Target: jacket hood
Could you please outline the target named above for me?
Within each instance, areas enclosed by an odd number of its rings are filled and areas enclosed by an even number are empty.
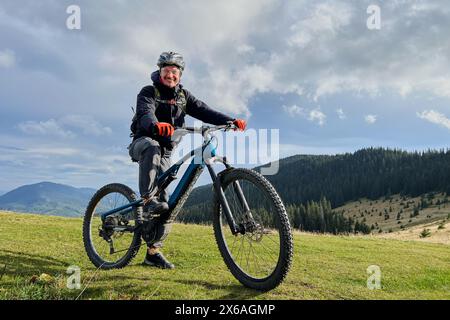
[[[151,80],[152,80],[154,84],[158,84],[162,85],[162,84],[160,80],[160,72],[158,71],[154,71],[151,75]]]

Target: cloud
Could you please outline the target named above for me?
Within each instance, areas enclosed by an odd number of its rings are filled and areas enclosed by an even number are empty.
[[[16,62],[15,53],[12,51],[7,49],[5,50],[0,51],[0,68],[10,68],[15,66]]]
[[[306,113],[305,109],[296,105],[287,106],[283,105],[282,107],[284,111],[288,113],[291,117],[298,116],[306,116],[307,113]]]
[[[290,26],[291,35],[288,37],[287,42],[289,46],[295,46],[303,48],[319,37],[323,38],[334,37],[342,27],[349,24],[351,16],[351,8],[347,5],[340,3],[332,3],[320,3],[316,5],[305,19],[300,19],[300,21]]]
[[[67,147],[54,147],[44,146],[41,146],[37,147],[33,147],[26,150],[25,151],[26,153],[40,157],[45,156],[43,157],[52,156],[64,156],[71,157],[73,156],[82,154],[82,151],[79,149]]]
[[[19,151],[24,151],[25,149],[12,146],[10,146],[0,145],[0,149],[12,150]]]
[[[312,122],[315,122],[321,126],[323,126],[325,122],[326,118],[326,115],[318,108],[310,110],[306,110],[305,108],[294,105],[289,106],[283,105],[282,107],[284,111],[290,115],[290,117],[292,117],[299,116],[308,120]]]
[[[339,119],[343,120],[347,118],[342,108],[337,109],[336,111],[338,115]]]
[[[198,89],[199,95],[195,93],[200,99],[225,111],[237,114],[243,114],[249,117],[248,103],[249,99],[258,93],[269,92],[272,81],[272,74],[265,68],[258,65],[247,65],[233,72],[228,68],[214,68],[214,76],[201,79],[196,82],[201,89]]]
[[[160,52],[168,49],[183,52],[187,62],[187,69],[182,80],[194,95],[222,111],[249,116],[249,103],[252,98],[262,93],[286,94],[293,93],[317,100],[324,97],[345,92],[375,95],[385,91],[392,92],[404,97],[423,92],[437,96],[450,97],[450,47],[444,40],[450,25],[450,5],[436,0],[425,3],[414,1],[397,1],[382,5],[382,28],[378,31],[368,31],[366,24],[368,1],[349,2],[341,0],[313,1],[292,0],[281,3],[275,0],[227,1],[198,1],[190,3],[176,0],[169,7],[162,1],[129,5],[121,1],[78,1],[82,11],[82,31],[68,32],[62,22],[65,12],[64,4],[46,0],[38,5],[34,1],[25,0],[21,11],[16,10],[17,2],[10,0],[4,0],[0,6],[0,25],[7,29],[0,40],[8,46],[21,47],[20,58],[29,65],[62,78],[77,77],[86,84],[78,89],[87,93],[104,85],[108,89],[122,86],[122,90],[109,94],[112,101],[118,101],[120,96],[124,96],[125,83],[131,96],[132,84],[147,81]],[[177,23],[177,28],[166,22],[165,16],[171,16]],[[182,6],[183,10],[171,10],[175,6]],[[15,35],[13,40],[5,34]],[[106,106],[94,111],[101,112]]]
[[[0,164],[2,172],[0,183],[4,189],[11,189],[26,184],[43,181],[52,181],[77,186],[88,186],[96,188],[113,181],[120,181],[129,185],[135,189],[138,179],[138,166],[132,162],[126,152],[126,147],[116,148],[116,152],[110,151],[105,148],[99,148],[94,145],[77,145],[78,139],[71,140],[75,146],[69,145],[63,141],[54,141],[50,144],[21,138],[13,142],[23,147],[19,148],[4,146],[0,155]]]
[[[106,126],[104,126],[90,116],[74,115],[68,115],[59,120],[62,125],[63,125],[79,129],[81,129],[84,134],[89,135],[100,136],[105,135],[109,135],[112,133],[112,129]]]
[[[111,128],[102,125],[90,116],[74,115],[67,115],[57,120],[53,119],[38,122],[36,121],[27,121],[18,124],[18,128],[23,132],[27,134],[34,135],[39,134],[37,135],[57,136],[63,138],[74,138],[78,135],[73,131],[77,131],[87,135],[99,136],[106,135],[111,135],[112,131]]]
[[[369,124],[374,124],[377,120],[377,115],[368,114],[370,115],[366,115],[365,118],[365,122]]]
[[[245,44],[242,44],[237,47],[237,51],[238,53],[243,55],[246,54],[253,54],[255,50],[255,48],[249,45],[244,43]]]
[[[422,119],[426,120],[432,123],[437,124],[444,127],[448,129],[450,129],[450,119],[448,118],[443,114],[433,110],[426,110],[422,112],[421,113],[417,112],[417,116]]]
[[[450,27],[450,5],[437,1],[432,1],[432,5],[415,5],[415,1],[400,1],[393,5],[387,4],[382,6],[382,28],[378,31],[370,31],[365,27],[366,9],[370,3],[366,1],[355,2],[333,1],[326,1],[303,7],[293,11],[292,15],[297,14],[301,21],[288,26],[290,20],[285,18],[277,24],[278,28],[288,30],[285,45],[290,46],[290,50],[276,50],[267,64],[274,74],[274,81],[287,87],[295,83],[304,88],[307,96],[315,100],[340,93],[368,94],[374,96],[385,93],[393,93],[403,97],[415,94],[430,94],[435,96],[450,97],[450,46],[439,39],[445,38],[445,30]]]
[[[313,122],[317,122],[320,126],[323,126],[325,122],[326,116],[325,114],[318,109],[314,109],[316,110],[311,110],[309,113],[308,120]]]
[[[35,121],[29,121],[23,122],[18,124],[18,128],[23,132],[30,135],[41,135],[56,136],[64,138],[73,138],[76,136],[73,132],[68,130],[64,130],[61,126],[57,121],[53,119],[48,119],[50,120],[37,122]]]

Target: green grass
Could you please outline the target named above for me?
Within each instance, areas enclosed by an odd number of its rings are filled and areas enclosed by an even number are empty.
[[[79,299],[450,299],[450,247],[445,245],[382,239],[367,237],[354,237],[306,234],[295,234],[295,254],[292,268],[285,282],[273,291],[262,293],[245,288],[233,277],[224,264],[215,243],[212,227],[176,224],[165,244],[164,253],[176,266],[176,270],[161,270],[140,266],[144,253],[143,247],[131,265],[121,270],[97,271],[85,254],[81,236],[81,219],[43,216],[0,212],[0,299],[75,299],[82,291],[66,289],[67,267],[74,264],[81,268],[82,289],[90,283]],[[369,265],[378,265],[382,271],[381,290],[369,290],[366,285],[368,275],[366,271]],[[51,275],[54,280],[47,282],[38,281],[31,283],[33,275],[39,276],[43,273]]]

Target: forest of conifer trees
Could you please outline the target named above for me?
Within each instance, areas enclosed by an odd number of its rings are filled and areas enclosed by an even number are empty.
[[[354,232],[369,233],[371,229],[365,224],[346,217],[341,213],[331,210],[345,203],[362,198],[375,199],[393,194],[407,195],[413,197],[429,192],[445,192],[450,195],[450,150],[429,150],[425,152],[409,152],[398,150],[379,148],[367,148],[356,152],[337,155],[299,155],[280,160],[280,170],[276,175],[265,176],[275,187],[284,202],[292,224],[294,228],[305,231],[335,233],[350,233]],[[212,219],[212,194],[211,185],[196,188],[191,194],[179,217],[180,221],[195,223],[210,223]]]

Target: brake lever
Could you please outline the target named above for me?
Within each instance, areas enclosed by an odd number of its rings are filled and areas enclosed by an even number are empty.
[[[226,126],[225,131],[232,130],[238,129],[237,128],[232,121],[228,121],[226,125],[227,127]]]

